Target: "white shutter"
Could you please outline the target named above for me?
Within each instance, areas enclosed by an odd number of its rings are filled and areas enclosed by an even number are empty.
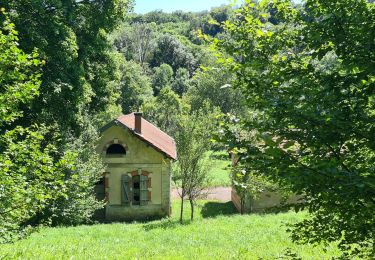
[[[142,175],[140,175],[140,205],[147,205],[148,201],[148,176]]]
[[[122,199],[122,204],[126,204],[126,205],[130,204],[131,199],[130,196],[130,184],[131,180],[129,176],[127,175],[122,175],[121,183]]]

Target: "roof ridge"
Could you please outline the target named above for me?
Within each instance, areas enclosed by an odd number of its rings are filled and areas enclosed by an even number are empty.
[[[162,130],[151,122],[146,119],[142,116],[142,120],[147,122],[148,123],[153,127],[157,129],[159,131],[164,134],[168,137],[174,140],[175,142],[175,139],[167,133],[166,132]],[[126,114],[123,114],[116,119],[119,119],[120,117],[133,115],[136,113],[134,112],[130,113],[125,115]],[[134,130],[133,126],[132,128],[131,126],[130,128]]]
[[[135,126],[135,115],[134,111],[133,113],[120,115],[117,119],[113,120],[120,123],[130,130],[134,134],[142,140],[150,144],[155,148],[165,154],[169,157],[173,159],[177,159],[176,143],[173,137],[163,131],[155,125],[147,120],[141,116],[143,124],[142,125],[142,129],[141,134],[136,132],[134,128]]]

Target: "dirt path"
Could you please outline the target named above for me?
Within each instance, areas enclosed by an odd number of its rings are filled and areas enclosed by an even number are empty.
[[[204,197],[204,199],[212,200],[216,200],[220,201],[225,202],[231,201],[231,187],[214,187],[216,188],[211,188],[207,190],[206,191],[207,196]],[[172,191],[172,197],[173,199],[177,199],[180,198],[178,194],[178,190],[175,188],[173,188]]]

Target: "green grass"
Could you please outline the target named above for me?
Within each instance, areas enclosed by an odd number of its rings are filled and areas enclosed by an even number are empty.
[[[229,158],[227,153],[222,151],[218,152],[209,151],[205,155],[211,167],[208,173],[210,181],[209,186],[210,187],[227,187],[231,186],[230,172],[231,170],[231,162]],[[180,186],[180,184],[173,183],[172,185],[175,187]]]
[[[211,201],[199,201],[197,209],[197,219],[191,223],[187,221],[182,225],[178,224],[177,217],[180,204],[176,201],[173,206],[174,217],[167,219],[145,223],[128,223],[102,224],[87,226],[52,228],[46,228],[37,233],[32,234],[29,238],[18,242],[12,245],[1,245],[0,250],[0,259],[26,258],[39,259],[101,259],[105,258],[112,259],[238,259],[273,259],[285,256],[287,248],[304,259],[326,259],[339,254],[338,250],[333,246],[325,253],[321,247],[316,248],[309,245],[297,245],[291,242],[285,230],[285,223],[293,223],[303,218],[304,214],[287,213],[264,215],[236,215],[231,203],[222,203]],[[187,205],[185,218],[188,219],[189,209]]]
[[[229,158],[228,157],[227,153],[223,152],[211,152],[207,155],[212,165],[211,171],[210,169],[209,174],[211,181],[211,187],[221,187],[219,186],[227,187],[231,185],[230,174],[230,168],[231,162]]]

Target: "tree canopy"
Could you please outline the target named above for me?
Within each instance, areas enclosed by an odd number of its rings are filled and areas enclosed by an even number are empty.
[[[27,107],[33,99],[39,94],[40,78],[40,66],[43,62],[38,57],[38,53],[34,50],[31,54],[27,54],[18,47],[18,33],[3,8],[0,12],[0,243],[12,241],[23,236],[33,229],[26,225],[27,221],[34,217],[47,206],[52,199],[65,195],[64,184],[64,172],[71,169],[71,163],[74,158],[74,154],[65,154],[58,162],[54,158],[57,154],[53,145],[45,145],[44,140],[45,128],[34,126],[26,127],[14,126],[14,121],[22,119],[24,115],[23,107]]]
[[[0,28],[0,181],[0,230],[1,234],[0,242],[6,242],[19,237],[28,230],[41,224],[52,225],[86,223],[90,221],[94,211],[103,205],[95,199],[93,187],[103,171],[103,164],[98,155],[94,153],[98,129],[93,125],[101,120],[106,113],[118,104],[117,84],[119,80],[119,64],[108,36],[125,16],[130,3],[124,0],[94,1],[14,0],[16,1],[1,1]],[[5,9],[8,15],[3,15]]]
[[[356,254],[359,247],[374,252],[375,175],[374,170],[375,157],[374,68],[375,6],[365,1],[333,1],[307,0],[304,6],[297,8],[289,1],[262,1],[258,4],[249,0],[237,11],[235,21],[225,23],[225,32],[229,35],[221,40],[214,39],[214,44],[221,53],[221,60],[236,77],[235,84],[246,97],[246,105],[252,112],[240,122],[246,130],[257,131],[259,143],[240,142],[228,130],[223,138],[231,141],[231,149],[243,155],[242,159],[254,173],[266,175],[283,185],[290,185],[293,192],[305,195],[305,206],[312,216],[294,227],[293,238],[305,242],[339,241],[342,249]],[[269,22],[271,10],[277,20],[277,24]]]
[[[111,53],[111,46],[107,38],[107,33],[112,31],[125,16],[129,1],[123,0],[99,1],[100,0],[89,1],[21,0],[1,2],[1,6],[8,11],[19,33],[19,47],[28,53],[37,47],[42,59],[46,61],[41,78],[40,95],[34,100],[28,114],[24,121],[45,123],[50,125],[54,123],[61,129],[60,134],[70,130],[78,134],[85,127],[81,125],[85,113],[103,111],[108,104],[109,96],[113,94],[114,86],[107,83],[116,80],[116,64]]]

